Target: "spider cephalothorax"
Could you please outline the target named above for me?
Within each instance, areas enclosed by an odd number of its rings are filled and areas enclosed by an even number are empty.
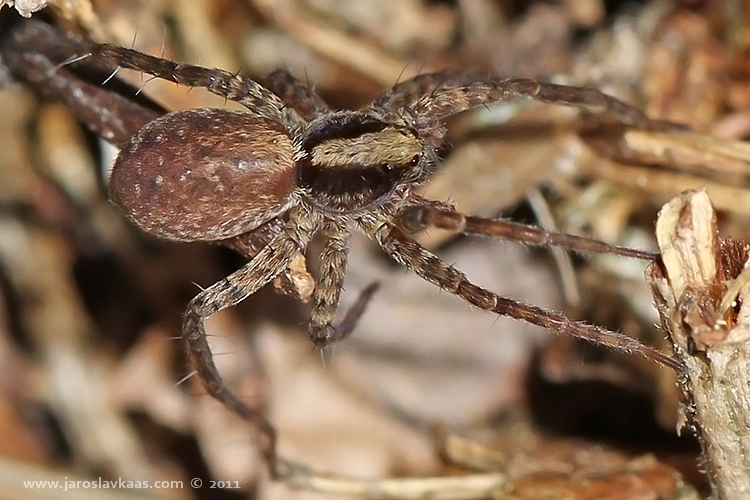
[[[372,289],[366,293],[339,325],[333,325],[346,268],[350,231],[361,231],[378,243],[389,256],[424,279],[484,310],[515,318],[627,352],[639,352],[674,368],[674,359],[621,334],[566,318],[563,314],[508,299],[474,285],[463,274],[420,245],[407,234],[430,226],[462,233],[507,238],[531,244],[558,245],[589,252],[603,252],[645,259],[654,258],[653,254],[501,220],[464,216],[443,202],[425,200],[410,189],[428,178],[445,134],[444,119],[452,114],[513,96],[526,96],[548,102],[580,107],[632,127],[655,128],[672,126],[646,118],[639,110],[593,89],[546,84],[526,79],[498,80],[449,71],[418,76],[386,90],[364,110],[332,112],[321,99],[283,70],[269,75],[266,88],[248,79],[219,70],[186,65],[109,45],[94,45],[90,53],[117,64],[186,85],[199,86],[247,106],[245,113],[214,108],[172,112],[147,124],[125,144],[116,161],[111,178],[112,199],[135,224],[154,235],[175,240],[242,241],[241,247],[254,250],[250,263],[201,292],[188,305],[182,330],[197,371],[209,393],[250,421],[267,437],[263,449],[273,472],[275,465],[273,426],[230,392],[216,369],[204,329],[204,320],[221,309],[233,306],[286,271],[316,233],[324,239],[309,325],[309,337],[319,346],[344,338],[352,330]]]
[[[413,130],[393,125],[375,117],[361,112],[340,112],[324,115],[314,120],[305,128],[301,141],[302,156],[297,163],[299,185],[306,199],[322,210],[341,214],[361,212],[387,200],[397,187],[416,183],[425,176],[426,164],[423,142]]]

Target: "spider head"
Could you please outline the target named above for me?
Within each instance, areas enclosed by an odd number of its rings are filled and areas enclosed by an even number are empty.
[[[324,116],[310,123],[303,136],[301,143],[302,156],[298,163],[298,182],[308,200],[324,210],[342,213],[350,213],[386,200],[398,187],[420,181],[427,171],[423,142],[412,129],[397,126],[362,112],[341,112]]]

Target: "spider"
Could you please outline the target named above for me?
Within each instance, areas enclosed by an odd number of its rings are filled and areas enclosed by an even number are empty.
[[[89,53],[122,67],[137,70],[175,83],[206,88],[213,93],[243,104],[249,111],[206,108],[174,111],[145,124],[122,148],[111,171],[110,190],[112,200],[135,225],[158,237],[181,241],[218,241],[249,249],[254,256],[245,266],[197,294],[188,304],[183,321],[183,335],[200,379],[209,393],[260,431],[262,450],[272,473],[276,473],[274,426],[232,393],[216,370],[203,322],[222,309],[234,306],[288,270],[316,234],[323,235],[324,243],[314,291],[308,331],[312,342],[319,347],[345,338],[353,329],[375,287],[368,287],[340,324],[334,324],[346,268],[350,233],[360,231],[373,240],[394,260],[427,281],[481,309],[520,320],[626,352],[638,352],[674,369],[679,366],[673,358],[626,336],[596,326],[570,320],[562,314],[502,297],[470,282],[465,275],[417,243],[410,235],[431,226],[466,234],[506,238],[533,245],[557,245],[587,252],[611,253],[641,259],[655,259],[652,253],[619,247],[583,237],[550,232],[501,219],[479,218],[458,213],[450,204],[424,199],[413,189],[428,180],[435,167],[446,133],[445,118],[474,107],[516,96],[526,96],[546,102],[579,107],[611,118],[626,126],[645,128],[671,128],[671,124],[648,119],[640,110],[594,89],[542,83],[528,79],[500,80],[452,71],[423,74],[389,88],[362,110],[333,111],[312,90],[282,70],[269,75],[266,88],[253,80],[217,69],[182,64],[108,44],[96,44]]]

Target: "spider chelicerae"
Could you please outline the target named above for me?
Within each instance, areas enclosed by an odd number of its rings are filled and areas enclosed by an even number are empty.
[[[317,233],[325,239],[314,289],[308,332],[312,341],[320,347],[344,338],[351,332],[375,287],[368,287],[339,324],[334,323],[345,274],[350,234],[358,230],[372,239],[394,260],[426,280],[479,308],[627,352],[638,352],[675,369],[674,359],[627,336],[596,326],[570,320],[565,315],[505,298],[471,283],[465,275],[417,243],[410,235],[431,226],[466,234],[506,238],[534,245],[556,245],[587,252],[611,253],[634,258],[654,259],[653,253],[614,246],[587,238],[551,232],[509,221],[463,215],[446,203],[424,199],[413,190],[430,178],[446,135],[445,118],[474,107],[522,95],[546,102],[579,107],[633,128],[672,128],[671,124],[648,119],[640,110],[594,89],[542,83],[528,79],[501,80],[452,71],[419,75],[382,92],[369,106],[359,110],[332,111],[313,91],[282,70],[270,74],[265,87],[252,80],[217,69],[182,64],[107,44],[93,45],[89,55],[180,84],[200,87],[246,106],[247,111],[206,108],[171,112],[147,124],[122,147],[111,173],[110,187],[112,201],[140,228],[159,237],[182,241],[217,241],[245,249],[254,256],[245,266],[204,290],[191,300],[184,316],[183,333],[198,374],[209,393],[233,411],[250,421],[264,437],[262,448],[271,470],[275,471],[275,431],[270,423],[231,392],[216,369],[203,324],[209,316],[240,302],[287,271]]]

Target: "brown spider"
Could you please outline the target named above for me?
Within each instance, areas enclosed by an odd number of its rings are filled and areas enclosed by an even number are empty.
[[[319,97],[283,70],[269,75],[267,88],[247,78],[220,70],[182,64],[106,44],[92,46],[91,54],[117,64],[181,84],[203,87],[214,93],[245,105],[250,110],[196,109],[171,112],[148,123],[124,145],[113,167],[110,184],[112,199],[135,225],[158,237],[183,241],[217,241],[252,249],[255,256],[244,267],[202,291],[187,305],[182,332],[201,380],[210,394],[253,424],[266,438],[262,447],[271,470],[275,474],[275,432],[271,424],[230,392],[215,367],[204,328],[206,318],[238,303],[283,273],[318,232],[325,238],[309,324],[310,339],[320,347],[349,335],[374,288],[369,287],[339,325],[333,323],[345,274],[350,233],[359,230],[377,242],[391,258],[428,281],[482,309],[627,352],[638,352],[676,369],[676,360],[621,334],[569,319],[562,314],[511,300],[474,285],[460,272],[414,241],[408,234],[433,226],[467,234],[508,238],[535,245],[557,245],[587,252],[609,253],[650,260],[656,255],[502,220],[465,216],[444,203],[426,200],[412,190],[430,177],[446,132],[443,119],[482,104],[519,96],[581,108],[610,117],[629,127],[654,128],[671,126],[647,119],[641,111],[594,89],[556,85],[525,79],[497,80],[448,71],[421,75],[387,89],[363,110],[332,111]]]

